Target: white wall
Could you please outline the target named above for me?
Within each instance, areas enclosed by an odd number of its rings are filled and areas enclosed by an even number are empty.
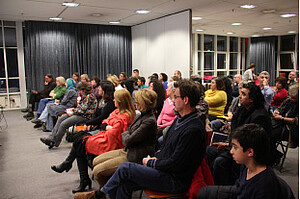
[[[132,69],[136,68],[140,70],[140,76],[144,76],[146,78],[154,72],[158,73],[162,72],[166,73],[169,77],[173,76],[175,70],[180,70],[184,77],[189,77],[190,59],[191,52],[190,45],[191,40],[190,23],[191,11],[185,11],[180,13],[168,16],[132,27]]]

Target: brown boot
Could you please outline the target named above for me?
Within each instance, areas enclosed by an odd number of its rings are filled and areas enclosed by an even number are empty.
[[[74,198],[75,199],[96,199],[95,191],[91,191],[89,192],[79,192],[75,193]]]

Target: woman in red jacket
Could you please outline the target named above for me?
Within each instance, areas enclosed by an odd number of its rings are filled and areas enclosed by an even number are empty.
[[[285,77],[280,76],[275,79],[276,86],[275,91],[275,95],[273,97],[272,101],[270,105],[270,107],[273,111],[279,107],[283,102],[284,101],[288,98],[288,93],[286,89],[285,89],[287,82]]]
[[[66,160],[59,165],[50,167],[56,172],[61,173],[64,171],[68,172],[72,168],[72,164],[75,159],[77,160],[77,164],[80,176],[80,185],[75,189],[71,191],[74,193],[84,191],[87,186],[91,187],[91,181],[88,174],[88,159],[91,160],[97,156],[103,153],[113,150],[123,148],[122,137],[121,133],[125,131],[129,127],[133,120],[135,116],[135,111],[131,97],[130,93],[127,90],[123,89],[114,92],[114,99],[116,110],[111,113],[109,117],[102,122],[101,129],[104,131],[100,131],[97,135],[92,136],[85,132],[84,131],[77,134],[71,150]]]

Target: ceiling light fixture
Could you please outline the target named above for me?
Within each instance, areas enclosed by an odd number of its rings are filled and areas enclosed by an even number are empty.
[[[227,32],[226,34],[227,34],[231,35],[235,33],[231,32]]]
[[[100,13],[92,13],[91,16],[95,17],[99,17],[103,15]]]
[[[197,29],[194,31],[201,32],[205,30],[202,29]]]
[[[237,23],[233,23],[230,25],[237,26],[242,25],[242,23],[236,22]]]
[[[261,35],[252,35],[252,37],[259,37]]]
[[[273,29],[269,27],[265,27],[265,28],[262,29],[264,30],[269,30]]]
[[[148,10],[136,10],[135,12],[138,14],[147,14],[151,12]]]
[[[59,17],[51,17],[48,19],[55,21],[61,21],[63,19]]]
[[[247,6],[247,4],[245,5],[240,6],[241,8],[248,9],[252,9],[258,6],[248,4]]]
[[[285,18],[293,17],[297,15],[293,13],[288,13],[286,14],[281,14],[280,17]]]
[[[196,16],[191,18],[193,19],[191,20],[200,20],[204,18],[197,16]]]
[[[297,33],[295,32],[297,31],[288,31],[288,33],[293,34]]]
[[[119,21],[112,21],[108,23],[112,24],[119,24],[121,22]]]
[[[69,2],[65,2],[61,4],[64,6],[69,7],[78,7],[79,5],[79,3]]]

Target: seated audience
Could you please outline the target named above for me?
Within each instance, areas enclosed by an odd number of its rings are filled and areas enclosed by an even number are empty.
[[[91,81],[91,85],[93,90],[93,94],[94,94],[98,102],[99,100],[100,102],[101,97],[99,93],[99,89],[101,80],[100,79],[100,78],[95,76],[93,77],[92,77]]]
[[[289,141],[289,146],[292,147],[298,147],[299,143],[299,125],[298,121],[299,117],[299,86],[298,84],[294,84],[289,87],[289,98],[283,102],[279,108],[274,111],[274,120],[272,132],[272,141],[274,142],[284,140]]]
[[[186,80],[175,83],[174,102],[175,108],[179,115],[174,121],[166,135],[166,139],[160,149],[155,153],[153,157],[148,156],[143,159],[143,165],[129,162],[122,163],[110,179],[96,194],[98,198],[107,194],[110,198],[123,199],[132,198],[132,192],[141,189],[150,189],[156,191],[171,193],[181,193],[187,192],[194,174],[202,161],[204,155],[205,145],[205,131],[195,107],[199,101],[200,95],[198,87],[194,82]]]
[[[142,164],[142,159],[148,155],[153,155],[154,151],[155,140],[156,130],[156,120],[152,110],[154,107],[156,102],[157,94],[153,91],[149,89],[144,89],[136,92],[135,96],[136,104],[135,102],[136,109],[140,111],[141,115],[137,116],[133,122],[127,130],[122,133],[122,141],[125,148],[111,151],[102,154],[95,158],[93,162],[94,167],[93,172],[95,178],[99,183],[101,187],[105,184],[110,177],[120,165],[121,163],[126,162],[133,162],[137,163]]]
[[[166,96],[166,92],[163,85],[159,80],[155,79],[156,80],[151,80],[149,84],[149,89],[154,90],[158,96],[156,105],[154,109],[154,114],[157,119],[163,107],[164,101]]]
[[[204,100],[208,103],[209,107],[209,120],[211,121],[216,119],[219,117],[224,117],[225,105],[226,107],[227,101],[227,95],[225,91],[225,86],[223,80],[219,78],[213,78],[211,82],[211,88],[205,92],[205,96]]]
[[[174,75],[175,76],[176,76],[180,79],[178,80],[182,80],[182,75],[181,71],[177,70],[175,70]]]
[[[275,110],[287,99],[288,95],[288,93],[286,89],[285,90],[286,84],[286,78],[280,76],[275,79],[276,84],[275,93],[273,97],[272,101],[270,105],[271,110]]]
[[[229,106],[230,106],[233,99],[232,92],[232,79],[229,77],[222,77],[219,79],[223,80],[225,86],[225,90],[224,90],[226,93],[227,97],[227,101],[224,111],[224,113],[227,113]]]
[[[265,108],[268,112],[269,111],[271,102],[272,102],[273,97],[275,93],[275,92],[271,87],[270,89],[269,82],[269,73],[266,71],[262,71],[259,76],[260,84],[261,91],[264,97],[265,101]]]
[[[131,97],[128,91],[124,89],[115,91],[114,95],[114,99],[116,110],[111,113],[109,117],[102,122],[101,129],[104,131],[101,131],[97,134],[92,136],[84,131],[77,134],[71,150],[64,162],[59,165],[50,167],[56,172],[61,173],[64,171],[68,172],[72,167],[72,162],[76,159],[80,177],[80,185],[76,189],[72,190],[73,193],[80,192],[84,191],[87,186],[91,187],[91,181],[88,174],[88,159],[92,159],[97,156],[103,153],[114,150],[123,148],[122,137],[121,133],[125,131],[129,126],[132,122],[135,116],[134,108]]]
[[[159,80],[161,80],[162,81],[165,88],[166,90],[168,87],[168,76],[164,73],[160,73]]]
[[[48,103],[54,103],[56,99],[57,100],[60,101],[63,97],[66,91],[65,80],[65,78],[60,76],[56,78],[56,84],[57,86],[49,93],[50,98],[45,98],[41,99],[39,103],[37,112],[36,117],[36,119],[32,121],[34,124],[39,117],[45,108]],[[38,128],[37,126],[36,128]]]
[[[49,98],[49,95],[52,89],[53,90],[56,86],[56,84],[52,75],[51,74],[47,74],[45,77],[44,88],[43,90],[39,91],[32,90],[30,96],[29,100],[29,104],[27,108],[21,111],[24,112],[28,112],[27,114],[22,117],[27,118],[25,119],[30,120],[34,118],[34,113],[33,113],[35,109],[35,102],[39,102],[41,99],[45,98]]]
[[[88,84],[88,83],[82,82],[76,86],[80,96],[79,98],[80,100],[76,108],[68,109],[66,110],[67,114],[64,115],[59,118],[49,137],[44,137],[40,139],[44,144],[48,145],[50,150],[54,146],[58,147],[59,146],[64,135],[66,131],[66,129],[75,124],[80,123],[84,123],[89,120],[94,112],[97,101],[92,91],[91,85]]]
[[[107,78],[108,81],[112,82],[115,88],[115,91],[123,89],[123,87],[122,87],[118,78],[116,75],[109,75]]]
[[[137,77],[138,79],[139,75],[139,70],[138,69],[134,69],[133,72],[132,76]]]
[[[281,185],[280,180],[276,175],[270,165],[270,146],[268,133],[260,126],[256,124],[246,124],[234,130],[231,136],[232,140],[232,147],[230,153],[232,154],[233,158],[237,164],[242,164],[240,168],[240,175],[234,186],[231,187],[227,186],[208,186],[200,189],[199,191],[198,198],[214,199],[217,198],[239,198],[244,199],[248,198],[263,199],[278,199],[287,198],[286,192]]]
[[[244,84],[239,97],[239,101],[241,105],[233,115],[231,123],[231,131],[234,131],[236,128],[245,124],[253,123],[261,125],[267,132],[270,137],[271,133],[272,126],[270,117],[268,113],[264,108],[264,98],[260,90],[260,88],[253,83],[248,83]],[[212,172],[215,184],[218,185],[230,185],[234,183],[238,175],[238,170],[237,166],[234,162],[229,152],[230,140],[226,142],[211,143],[212,146],[208,146],[206,150],[208,155],[210,159],[214,160],[212,166]]]
[[[61,101],[55,100],[55,103],[49,104],[48,103],[46,107],[44,110],[41,115],[36,122],[36,125],[41,125],[46,122],[46,127],[42,130],[45,132],[51,132],[53,128],[55,122],[57,118],[60,114],[65,113],[65,110],[69,108],[74,108],[77,97],[77,92],[75,89],[74,82],[70,77],[66,82],[66,86],[67,90],[65,94],[63,99]]]
[[[242,80],[242,76],[240,74],[236,74],[234,77],[234,84],[232,92],[232,96],[235,97],[239,97],[239,91],[238,86],[239,84]]]

